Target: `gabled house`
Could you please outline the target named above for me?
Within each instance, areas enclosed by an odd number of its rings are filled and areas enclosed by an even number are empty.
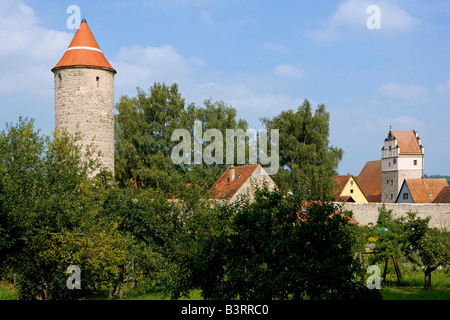
[[[237,200],[240,195],[249,195],[252,200],[253,189],[254,185],[263,186],[265,183],[270,191],[276,187],[275,183],[263,167],[259,164],[252,164],[254,165],[234,166],[228,167],[225,171],[209,190],[207,194],[211,200],[233,202]],[[305,202],[302,205],[302,212],[298,213],[299,220],[307,221],[308,217],[308,210],[313,202]],[[359,224],[356,220],[348,217],[348,222],[351,224]],[[338,214],[343,215],[336,207],[334,214],[333,212],[330,216],[331,217]]]
[[[396,200],[396,203],[433,203],[435,199],[444,188],[448,186],[447,179],[405,179],[402,185],[399,193]]]
[[[367,199],[359,187],[358,184],[352,175],[338,175],[333,177],[336,183],[335,200],[341,202],[351,202],[364,203],[368,203]]]
[[[374,161],[368,161],[363,168],[355,180],[356,180],[360,189],[363,193],[367,201],[375,203],[381,203],[381,191],[382,187],[381,184],[382,162],[381,160],[376,160]]]
[[[251,164],[253,165],[233,166],[228,167],[220,177],[208,191],[209,199],[220,201],[226,201],[233,202],[237,200],[239,196],[247,194],[252,199],[253,189],[252,187],[256,185],[261,187],[266,183],[269,190],[273,190],[276,185],[270,176],[260,164]]]

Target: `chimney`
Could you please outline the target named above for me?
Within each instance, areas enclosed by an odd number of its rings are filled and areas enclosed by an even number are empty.
[[[233,165],[232,164],[229,168],[229,182],[230,184],[233,180],[234,182],[235,176],[235,169]]]

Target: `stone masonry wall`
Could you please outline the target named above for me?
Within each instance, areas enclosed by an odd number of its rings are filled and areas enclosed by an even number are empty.
[[[83,139],[82,144],[86,145],[94,142],[98,149],[102,155],[101,160],[102,164],[114,172],[114,73],[107,70],[92,68],[66,68],[64,69],[55,70],[55,127],[61,129],[67,129],[70,133],[81,132]]]
[[[398,192],[398,175],[396,171],[389,171],[387,172],[382,172],[382,177],[381,181],[382,185],[382,192],[381,196],[382,202],[391,203],[395,203]],[[392,180],[392,185],[391,183]],[[392,199],[391,197],[392,194]]]
[[[438,228],[444,230],[450,231],[450,203],[429,203],[407,204],[385,203],[386,209],[392,209],[393,217],[396,218],[406,215],[408,211],[417,212],[419,217],[423,218],[431,216],[429,226]],[[378,216],[378,210],[382,205],[382,203],[343,203],[343,210],[351,210],[354,214],[353,218],[361,225],[367,225],[370,223],[376,224]]]

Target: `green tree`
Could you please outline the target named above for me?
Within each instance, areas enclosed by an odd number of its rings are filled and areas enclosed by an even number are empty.
[[[168,191],[182,182],[178,171],[170,158],[171,150],[175,144],[171,140],[172,131],[178,128],[187,127],[185,108],[185,102],[178,90],[178,86],[175,84],[169,87],[164,84],[155,83],[148,94],[138,88],[137,97],[130,98],[123,95],[116,107],[118,113],[115,120],[115,157],[116,177],[122,186],[131,185],[142,187],[160,188]]]
[[[377,237],[376,249],[377,251],[377,260],[385,261],[392,258],[401,258],[403,255],[403,249],[406,240],[403,232],[404,228],[399,220],[394,219],[392,214],[393,210],[386,208],[384,203],[378,210],[378,217],[375,230],[374,232]]]
[[[238,129],[247,130],[248,126],[246,121],[237,118],[237,113],[236,109],[227,105],[222,101],[218,101],[214,102],[210,99],[205,99],[203,107],[199,107],[192,104],[187,108],[187,113],[190,117],[189,122],[189,129],[192,137],[194,137],[194,124],[196,120],[201,122],[203,134],[207,129],[216,129],[221,132],[223,139],[223,154],[224,156],[222,164],[208,164],[202,161],[202,164],[194,164],[182,167],[186,181],[192,184],[205,186],[209,188],[230,164],[226,164],[225,152],[226,132],[227,129]],[[248,142],[246,139],[246,160],[248,164]],[[202,140],[202,152],[209,142]],[[234,147],[235,153],[234,164],[237,164],[237,159],[236,144]]]
[[[94,150],[88,146],[86,153],[82,153],[81,148],[78,144],[79,135],[70,135],[66,132],[55,132],[53,137],[42,136],[33,127],[33,121],[20,119],[17,125],[9,125],[0,135],[0,184],[1,188],[0,203],[0,229],[2,241],[0,245],[0,262],[3,270],[10,270],[17,274],[20,299],[49,298],[64,298],[77,297],[88,292],[69,291],[65,285],[68,276],[65,273],[67,267],[74,264],[82,268],[84,288],[94,288],[104,284],[111,284],[121,271],[118,266],[125,264],[127,243],[117,231],[118,221],[106,221],[100,218],[103,201],[112,184],[107,173],[102,171],[95,179],[89,177],[99,166],[95,160],[90,160]]]
[[[406,218],[403,222],[404,226],[405,239],[404,252],[406,256],[411,262],[415,263],[423,268],[424,276],[424,288],[426,289],[431,287],[431,280],[432,272],[436,270],[439,267],[448,267],[450,260],[450,242],[443,232],[436,228],[431,228],[428,226],[431,216],[423,219],[419,217],[417,212],[408,212]]]
[[[359,275],[359,264],[353,257],[354,234],[346,216],[337,213],[333,205],[322,203],[308,203],[296,194],[291,195],[278,190],[271,192],[265,189],[257,189],[255,202],[244,199],[234,204],[224,204],[217,207],[218,213],[216,217],[223,222],[217,222],[219,232],[203,239],[202,250],[191,259],[193,266],[192,282],[202,290],[202,295],[207,299],[303,299],[307,297],[314,299],[349,299],[366,298],[378,293],[369,292]]]
[[[405,256],[409,260],[422,268],[424,273],[424,288],[431,288],[431,274],[439,267],[447,267],[450,260],[450,242],[443,232],[436,228],[432,228],[428,226],[431,216],[423,219],[419,217],[417,212],[409,212],[404,216],[394,219],[391,214],[392,210],[386,210],[384,206],[380,211],[377,226],[382,228],[382,232],[379,232],[379,237],[376,247],[378,259],[387,259],[394,256],[396,257]]]
[[[325,198],[331,200],[334,195],[335,188],[333,176],[337,174],[336,170],[343,154],[342,150],[329,145],[329,122],[330,116],[323,104],[319,105],[313,113],[309,100],[305,100],[302,105],[298,107],[297,111],[290,110],[281,112],[279,115],[271,119],[263,118],[262,121],[265,125],[267,129],[279,129],[280,150],[280,169],[274,178],[278,185],[283,189],[302,193],[310,199],[316,200]]]
[[[116,106],[118,113],[115,120],[115,151],[116,177],[121,186],[133,185],[137,187],[152,188],[158,188],[179,197],[187,193],[191,195],[196,193],[195,188],[202,187],[201,195],[215,182],[225,168],[225,164],[194,164],[174,164],[171,158],[172,149],[179,143],[170,139],[174,129],[187,129],[192,138],[191,145],[193,150],[194,129],[196,120],[201,121],[203,134],[207,129],[218,129],[225,139],[226,129],[247,129],[247,123],[242,120],[237,120],[236,110],[221,101],[213,102],[209,99],[205,100],[202,108],[192,103],[187,105],[179,92],[176,84],[169,86],[163,84],[155,83],[150,89],[148,94],[138,88],[137,97],[130,98],[126,96],[121,97],[120,101]],[[207,143],[202,139],[201,144],[202,152]]]

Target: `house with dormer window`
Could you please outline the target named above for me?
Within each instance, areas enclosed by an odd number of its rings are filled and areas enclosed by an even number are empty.
[[[399,193],[396,200],[396,203],[432,203],[444,188],[448,186],[447,179],[405,179],[402,185]]]

